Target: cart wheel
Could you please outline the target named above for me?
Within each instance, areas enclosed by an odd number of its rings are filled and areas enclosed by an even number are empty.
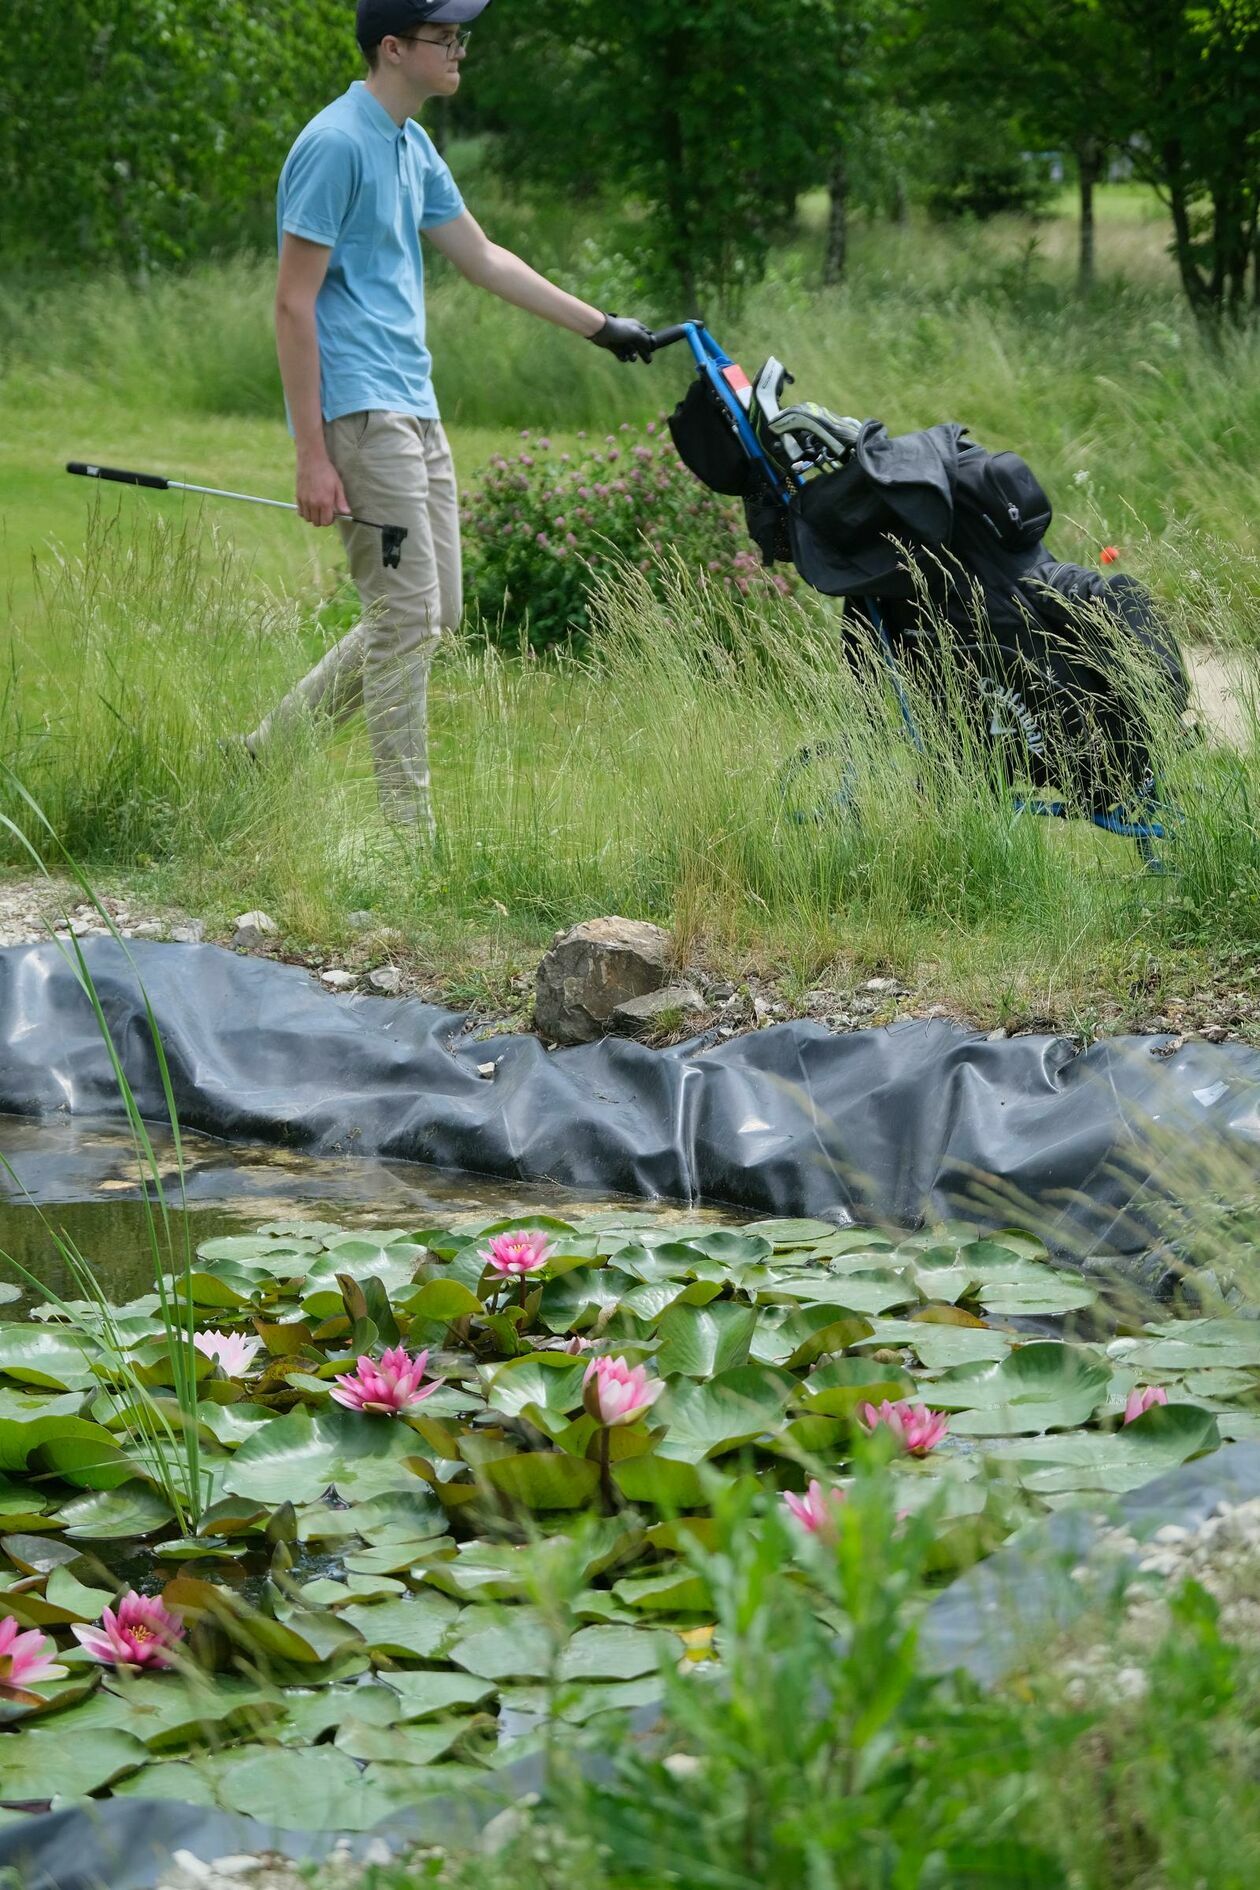
[[[843,819],[853,821],[856,798],[856,770],[845,760],[842,744],[829,740],[821,740],[800,748],[780,769],[778,783],[787,819],[794,825],[825,824]]]

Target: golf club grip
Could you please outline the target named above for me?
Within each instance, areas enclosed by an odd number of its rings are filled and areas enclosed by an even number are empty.
[[[654,351],[674,344],[686,338],[687,323],[678,323],[653,332],[651,338]],[[691,324],[703,327],[703,318],[699,316],[691,317]]]
[[[105,467],[83,462],[67,462],[67,473],[98,479],[159,490],[169,490],[169,482],[166,478],[146,473]]]

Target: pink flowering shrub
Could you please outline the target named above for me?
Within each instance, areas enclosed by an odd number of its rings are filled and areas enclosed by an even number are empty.
[[[790,585],[781,572],[766,570],[746,533],[741,506],[705,489],[682,464],[662,421],[592,439],[580,433],[575,450],[561,451],[544,435],[522,434],[519,453],[493,458],[463,505],[467,597],[486,635],[515,649],[525,635],[535,652],[563,644],[581,654],[592,632],[588,604],[594,576],[624,560],[641,569],[655,591],[663,591],[662,553],[715,583],[746,596],[760,588],[785,593]]]

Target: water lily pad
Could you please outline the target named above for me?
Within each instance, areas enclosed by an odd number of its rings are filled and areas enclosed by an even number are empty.
[[[459,1618],[460,1610],[457,1604],[438,1592],[429,1589],[417,1594],[385,1602],[355,1605],[341,1609],[340,1617],[356,1628],[372,1651],[406,1659],[438,1659]]]
[[[1154,1407],[1135,1420],[1113,1431],[1094,1431],[1032,1439],[1002,1453],[1015,1459],[1023,1487],[1038,1493],[1060,1493],[1071,1490],[1121,1492],[1136,1488],[1221,1442],[1214,1416],[1200,1407],[1184,1403]]]
[[[757,1236],[769,1242],[774,1250],[778,1252],[814,1246],[833,1237],[837,1230],[829,1223],[807,1218],[782,1218],[749,1223],[741,1231],[747,1236]]]
[[[813,1268],[797,1275],[779,1277],[767,1296],[780,1299],[789,1298],[808,1306],[842,1307],[852,1313],[876,1316],[894,1307],[916,1304],[920,1298],[914,1282],[901,1273],[882,1265],[866,1270],[838,1274]]]
[[[830,1307],[801,1307],[785,1306],[760,1306],[758,1323],[750,1345],[751,1356],[761,1362],[795,1370],[809,1364],[824,1352],[839,1352],[869,1336],[873,1328],[870,1320]]]
[[[1009,1334],[981,1327],[961,1327],[937,1324],[923,1320],[880,1320],[876,1320],[868,1337],[853,1342],[859,1349],[905,1347],[912,1348],[923,1366],[934,1371],[983,1362],[998,1362],[1012,1351],[1012,1340]]]
[[[336,1408],[313,1413],[303,1407],[275,1420],[253,1434],[235,1453],[222,1475],[222,1491],[270,1504],[311,1502],[332,1485],[344,1496],[369,1497],[391,1489],[408,1489],[416,1480],[402,1460],[416,1454],[419,1439],[406,1422],[396,1417],[379,1417]]]
[[[511,1416],[519,1415],[527,1405],[535,1405],[545,1410],[563,1414],[575,1411],[582,1404],[582,1384],[588,1361],[571,1358],[562,1353],[534,1353],[524,1357],[507,1361],[487,1376],[487,1401],[490,1407]]]
[[[658,1670],[671,1653],[678,1654],[678,1644],[667,1636],[632,1627],[596,1625],[579,1630],[566,1645],[560,1663],[561,1680],[630,1680]]]
[[[17,1736],[0,1740],[0,1803],[15,1804],[59,1798],[76,1798],[98,1790],[146,1762],[148,1755],[145,1745],[131,1734],[108,1728],[96,1728],[75,1732],[51,1726],[24,1730]]]
[[[149,1536],[168,1526],[173,1519],[173,1513],[164,1498],[148,1484],[138,1481],[126,1481],[109,1490],[100,1490],[74,1499],[62,1507],[60,1514],[65,1535],[81,1539],[113,1539]]]
[[[656,1448],[656,1455],[694,1463],[722,1453],[778,1427],[793,1381],[764,1367],[750,1364],[705,1381],[688,1379],[670,1384],[653,1409],[653,1423],[666,1426],[666,1435]]]
[[[1082,1349],[1058,1342],[1040,1341],[1024,1345],[1001,1361],[957,1367],[934,1380],[927,1395],[932,1406],[962,1414],[951,1425],[956,1435],[995,1435],[1072,1428],[1086,1422],[1105,1398],[1110,1379],[1110,1369]]]
[[[0,1373],[22,1383],[59,1390],[86,1387],[98,1382],[92,1365],[100,1356],[100,1348],[95,1341],[69,1327],[44,1327],[23,1324],[0,1326]]]
[[[266,1826],[315,1831],[363,1831],[382,1821],[394,1807],[395,1799],[382,1786],[373,1783],[350,1756],[325,1745],[311,1749],[261,1748],[227,1766],[217,1780],[216,1795],[223,1808],[261,1820]]]
[[[489,1615],[483,1609],[466,1610],[465,1621],[472,1614],[473,1624],[463,1629],[449,1649],[447,1657],[465,1670],[487,1680],[548,1677],[558,1663],[559,1651],[554,1625],[533,1609],[513,1606]]]
[[[352,1717],[341,1726],[334,1741],[335,1748],[358,1760],[379,1761],[408,1766],[427,1765],[444,1756],[468,1739],[475,1725],[493,1728],[493,1720],[474,1721],[466,1716],[461,1718],[431,1718],[422,1723],[383,1727],[364,1723]]]
[[[495,1683],[473,1674],[457,1671],[429,1670],[390,1672],[387,1685],[396,1694],[398,1704],[397,1719],[404,1721],[418,1720],[446,1712],[457,1706],[476,1707],[495,1697]]]
[[[657,1366],[662,1375],[682,1374],[694,1378],[710,1378],[746,1363],[758,1316],[757,1308],[726,1300],[704,1306],[678,1305],[664,1314],[657,1329],[658,1349]]]
[[[505,1497],[532,1510],[573,1510],[585,1507],[595,1499],[599,1483],[598,1465],[584,1458],[559,1452],[532,1452],[491,1458],[478,1466],[478,1478]]]
[[[799,1397],[809,1411],[826,1417],[849,1417],[863,1404],[903,1399],[915,1393],[915,1382],[908,1374],[893,1366],[862,1358],[844,1358],[822,1365],[809,1376],[799,1388]]]
[[[1080,1309],[1094,1303],[1097,1297],[1096,1290],[1078,1277],[1058,1275],[1049,1268],[1040,1268],[1038,1280],[1027,1279],[982,1286],[977,1294],[980,1304],[991,1314],[1001,1316],[1054,1315]]]

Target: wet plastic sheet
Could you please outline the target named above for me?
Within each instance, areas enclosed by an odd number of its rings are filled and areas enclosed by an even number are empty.
[[[305,971],[207,946],[91,941],[83,951],[141,1113],[159,1121],[166,1113],[141,987],[157,1018],[183,1126],[226,1138],[280,1143],[316,1154],[355,1153],[608,1192],[733,1203],[754,1211],[902,1222],[962,1213],[997,1225],[1030,1213],[1050,1240],[1136,1254],[1152,1242],[1134,1199],[1162,1166],[1161,1145],[1215,1137],[1252,1159],[1260,1124],[1260,1055],[1244,1046],[1189,1043],[1165,1060],[1152,1055],[1153,1038],[1113,1038],[1082,1053],[1065,1037],[1025,1036],[1002,1041],[938,1020],[839,1035],[801,1021],[721,1042],[706,1036],[661,1052],[620,1038],[551,1053],[532,1035],[471,1040],[464,1017],[415,1000],[331,996]],[[122,1112],[91,1006],[53,943],[0,951],[0,1111],[30,1115]]]

